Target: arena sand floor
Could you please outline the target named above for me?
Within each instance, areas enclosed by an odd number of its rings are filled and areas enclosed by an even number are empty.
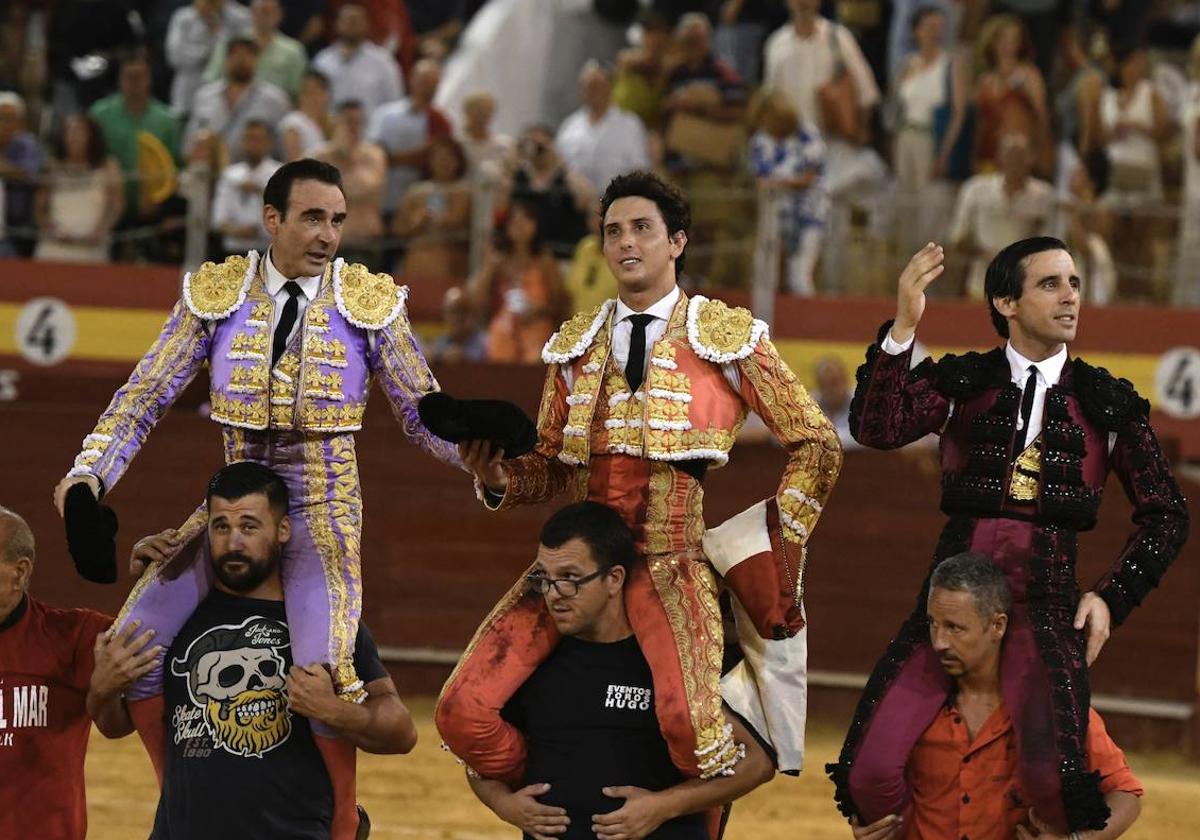
[[[372,838],[418,838],[422,840],[513,840],[517,835],[513,828],[501,823],[471,795],[458,764],[441,749],[432,722],[433,699],[425,698],[410,702],[421,736],[415,751],[407,756],[360,756],[358,776],[359,799],[373,818]],[[837,754],[841,733],[830,727],[809,726],[808,768],[799,778],[779,777],[736,804],[726,834],[727,840],[845,840],[852,835],[833,807],[830,784],[819,768]],[[148,836],[158,795],[150,765],[136,736],[110,742],[93,731],[87,761],[90,840],[126,840]],[[1177,755],[1129,754],[1127,758],[1147,789],[1140,820],[1126,837],[1136,840],[1200,836],[1200,767],[1188,764]]]

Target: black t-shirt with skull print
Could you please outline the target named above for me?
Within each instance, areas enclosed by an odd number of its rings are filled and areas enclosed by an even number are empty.
[[[285,682],[292,661],[284,602],[238,597],[214,590],[185,624],[168,651],[164,666],[165,686],[166,768],[151,840],[236,840],[254,838],[329,840],[334,799],[330,780],[306,719],[288,709]],[[365,683],[387,676],[367,627],[360,624],[354,655],[355,668]]]

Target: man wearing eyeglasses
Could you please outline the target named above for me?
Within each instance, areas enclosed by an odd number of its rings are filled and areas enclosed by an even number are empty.
[[[507,779],[486,779],[467,773],[474,794],[501,818],[536,840],[555,838],[615,838],[667,840],[706,840],[717,833],[723,806],[773,777],[773,761],[737,718],[725,711],[740,752],[745,752],[731,774],[712,780],[686,779],[673,764],[656,717],[656,687],[627,616],[624,586],[629,567],[636,557],[632,535],[615,509],[588,500],[559,510],[543,526],[537,558],[531,570],[509,596],[521,599],[543,599],[561,641],[494,718],[494,725],[527,742],[527,759],[522,771]],[[461,703],[481,699],[469,691],[459,695]]]
[[[511,459],[487,440],[463,441],[459,451],[485,504],[498,511],[546,502],[562,494],[607,504],[617,510],[634,535],[639,561],[629,568],[625,587],[631,625],[656,677],[658,720],[675,765],[687,777],[713,778],[731,771],[739,759],[722,707],[723,699],[772,745],[780,772],[798,773],[803,763],[807,629],[802,606],[806,547],[841,469],[842,453],[837,432],[769,341],[767,326],[748,311],[681,291],[677,278],[687,245],[691,211],[679,190],[653,173],[635,170],[612,180],[601,202],[603,251],[618,284],[618,298],[569,320],[542,350],[548,368],[534,449]],[[558,643],[544,605],[512,599],[498,604],[487,627],[444,688],[434,719],[448,749],[483,775],[504,776],[524,760],[518,744],[504,741],[477,713],[504,705]],[[788,456],[774,494],[706,534],[703,505],[706,470],[724,465],[740,428],[751,411],[761,418]],[[729,590],[745,666],[721,676],[724,637],[717,595],[719,574]],[[486,702],[455,702],[463,685],[487,692]],[[515,638],[523,639],[522,655],[513,655]],[[716,545],[710,537],[727,526]]]

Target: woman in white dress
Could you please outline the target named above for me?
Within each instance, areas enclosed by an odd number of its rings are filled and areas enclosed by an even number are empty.
[[[945,232],[937,229],[939,221],[948,218],[950,197],[945,181],[952,151],[962,130],[966,109],[966,82],[961,62],[956,61],[943,46],[945,15],[934,6],[917,10],[911,23],[918,50],[906,60],[896,92],[900,118],[894,151],[901,249],[905,253],[916,250],[921,243],[941,237]],[[939,135],[937,122],[938,112],[948,107],[949,119]]]
[[[1182,149],[1184,182],[1176,284],[1174,294],[1175,303],[1181,305],[1200,306],[1200,35],[1192,43],[1189,58],[1189,71],[1190,81],[1181,114],[1183,133]]]
[[[107,155],[101,131],[91,119],[81,114],[73,114],[64,121],[55,153],[46,170],[35,198],[35,217],[39,230],[39,239],[34,256],[38,260],[84,263],[108,262],[111,233],[124,208],[123,182],[117,161]]]
[[[1115,243],[1123,299],[1154,297],[1156,282],[1154,267],[1155,239],[1161,226],[1154,212],[1163,200],[1161,145],[1168,137],[1171,127],[1166,105],[1148,76],[1146,51],[1136,46],[1116,55],[1114,84],[1105,89],[1101,99],[1101,129],[1111,167],[1109,186],[1103,199],[1117,215],[1116,224],[1122,235]]]
[[[297,107],[280,121],[277,131],[282,162],[290,162],[309,155],[313,150],[327,142],[332,134],[332,119],[329,113],[330,94],[328,77],[316,70],[308,69],[303,76],[297,98]]]

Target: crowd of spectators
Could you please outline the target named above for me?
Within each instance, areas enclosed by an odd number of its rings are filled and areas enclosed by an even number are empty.
[[[1200,85],[1200,15],[1191,4],[1124,0],[689,0],[594,3],[597,19],[629,27],[627,48],[580,62],[578,108],[558,125],[529,124],[514,138],[492,128],[504,96],[481,82],[450,114],[437,106],[443,61],[454,53],[466,25],[484,3],[405,0],[303,2],[211,0],[21,0],[0,13],[0,178],[3,255],[90,262],[118,259],[180,261],[188,205],[180,190],[194,170],[208,172],[210,256],[262,246],[261,187],[280,162],[313,155],[342,169],[349,211],[344,254],[412,281],[448,280],[446,354],[529,361],[561,317],[613,293],[596,234],[596,199],[613,176],[640,167],[663,169],[687,191],[694,205],[688,272],[692,283],[746,286],[762,206],[777,236],[779,289],[798,295],[845,292],[860,260],[845,247],[853,227],[879,232],[866,244],[899,261],[929,239],[947,242],[960,284],[946,283],[940,294],[981,296],[982,270],[999,245],[1040,231],[1064,236],[1076,252],[1091,303],[1143,299],[1200,304],[1200,285],[1187,265],[1200,254]]]

